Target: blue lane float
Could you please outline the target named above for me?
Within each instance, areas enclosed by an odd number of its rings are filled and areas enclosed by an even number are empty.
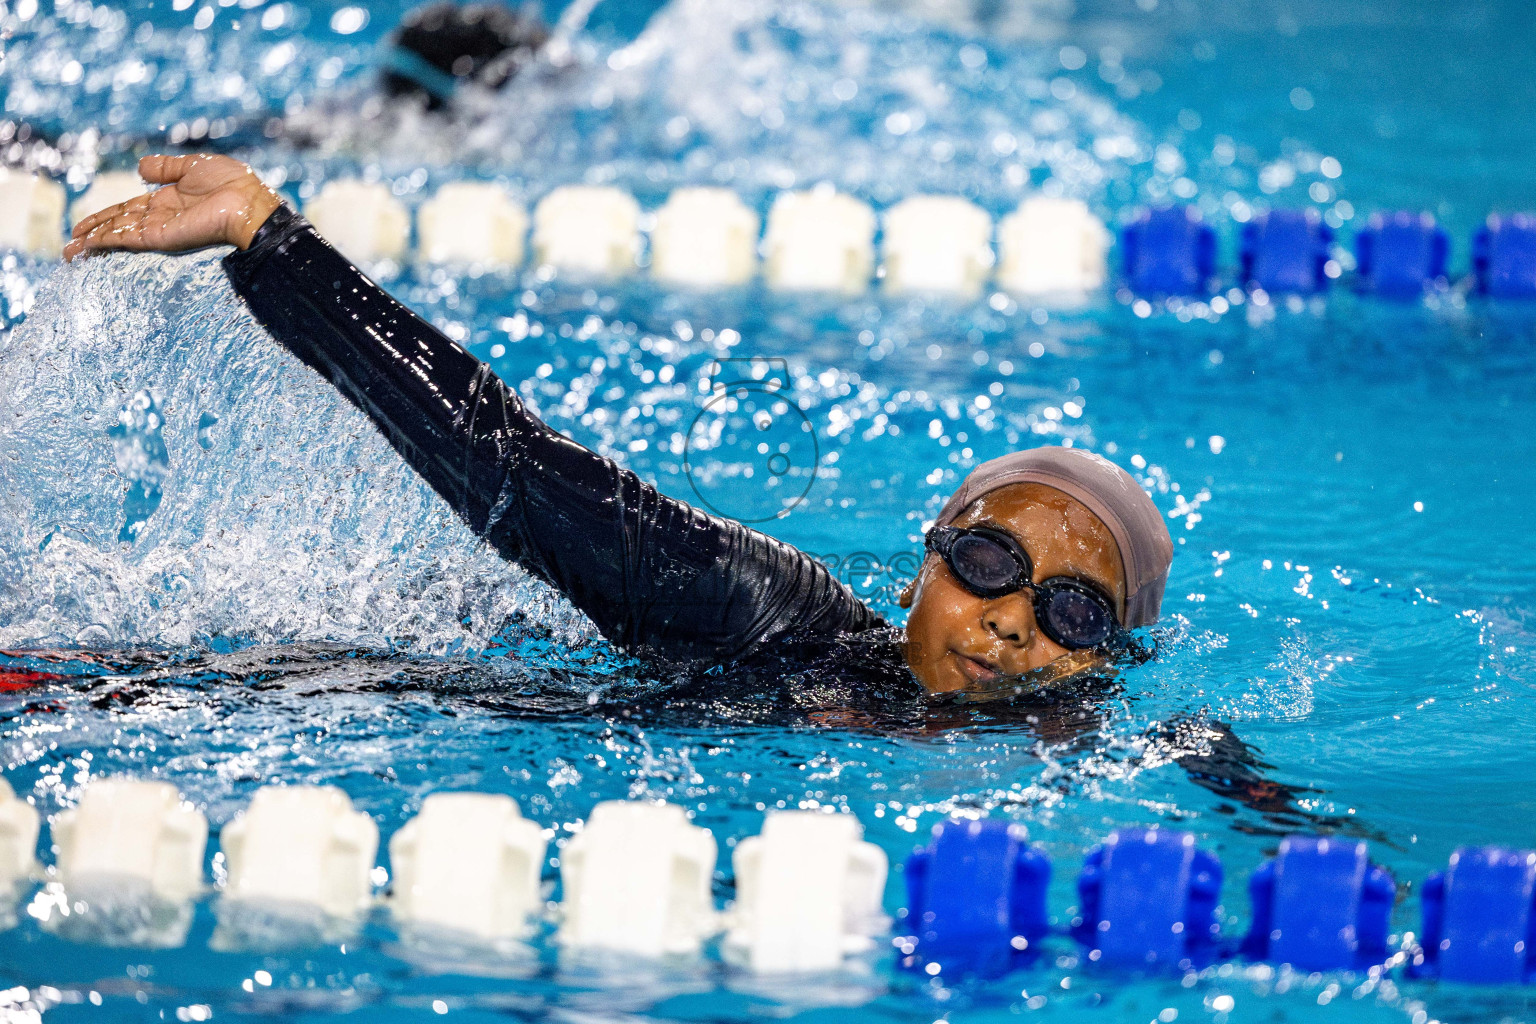
[[[1112,965],[1136,967],[1196,967],[1214,957],[1218,928],[1216,912],[1224,870],[1215,855],[1199,849],[1192,833],[1163,829],[1116,831],[1088,853],[1078,883],[1082,914],[1077,936],[1088,948],[1088,959]]]
[[[1428,212],[1397,211],[1373,214],[1365,227],[1355,235],[1357,282],[1360,290],[1391,298],[1410,299],[1447,286],[1448,235]]]
[[[1370,863],[1367,843],[1311,836],[1291,836],[1282,841],[1276,857],[1260,866],[1248,880],[1254,917],[1241,951],[1251,959],[1285,963],[1306,971],[1359,970],[1384,962],[1389,955],[1387,944],[1396,885],[1388,872]]]
[[[1326,290],[1329,284],[1328,267],[1334,234],[1315,209],[1276,210],[1258,215],[1243,226],[1239,244],[1240,281],[1249,289],[1260,289],[1273,294],[1315,294]]]
[[[1477,292],[1495,298],[1536,298],[1536,215],[1518,213],[1508,216],[1491,215],[1475,234],[1472,245],[1472,265]]]
[[[1215,272],[1216,236],[1214,229],[1205,222],[1197,208],[1187,205],[1146,209],[1122,229],[1120,236],[1123,275],[1126,283],[1138,295],[1202,295],[1208,292]]]
[[[912,854],[905,867],[908,902],[906,919],[912,933],[902,945],[902,967],[927,971],[958,970],[989,975],[1001,974],[1034,958],[1034,944],[1050,930],[1045,898],[1052,868],[1046,855],[1028,844],[1027,831],[1020,825],[994,820],[950,820],[934,827],[930,843]]]
[[[1422,951],[1415,961],[1413,974],[1457,982],[1482,985],[1513,985],[1531,982],[1536,975],[1536,912],[1532,912],[1536,889],[1536,852],[1495,847],[1460,848],[1451,856],[1447,871],[1433,873],[1426,879],[1421,892],[1423,922]]]

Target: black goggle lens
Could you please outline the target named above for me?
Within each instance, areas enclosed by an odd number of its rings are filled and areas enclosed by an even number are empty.
[[[1012,589],[1028,579],[1027,567],[1020,566],[1011,552],[995,540],[984,536],[971,534],[958,537],[951,546],[950,557],[955,571],[966,584],[979,591],[1000,592]]]
[[[1096,646],[1108,640],[1115,630],[1115,623],[1107,608],[1091,595],[1071,589],[1054,588],[1045,601],[1044,618],[1058,641],[1065,646],[1082,648]]]

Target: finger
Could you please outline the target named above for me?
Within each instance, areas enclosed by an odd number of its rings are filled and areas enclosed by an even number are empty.
[[[169,184],[180,180],[194,164],[198,157],[191,155],[183,155],[177,156],[157,154],[142,157],[138,166],[140,176],[147,182],[157,184]]]
[[[115,214],[116,207],[109,207],[88,215],[80,219],[73,227],[71,233],[71,237],[78,238],[86,234]]]
[[[143,195],[114,206],[107,207],[83,218],[77,223],[72,231],[72,235],[77,236],[88,233],[101,223],[111,219],[127,209],[133,207],[147,205],[150,199],[149,195]]]
[[[105,208],[86,217],[77,223],[72,231],[72,236],[79,237],[90,232],[103,223],[131,210],[139,210],[148,206],[152,196],[146,194],[129,200],[124,203]]]
[[[147,217],[147,209],[134,210],[123,210],[110,220],[101,223],[79,239],[88,250],[120,249],[141,250],[145,248],[144,228]]]

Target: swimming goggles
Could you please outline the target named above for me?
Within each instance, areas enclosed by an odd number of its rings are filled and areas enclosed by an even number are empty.
[[[1034,584],[1032,560],[1015,538],[1001,529],[985,526],[958,528],[945,526],[928,530],[924,547],[940,556],[960,585],[978,597],[992,599],[1026,589],[1032,591],[1035,619],[1046,636],[1062,647],[1074,650],[1100,646],[1121,630],[1112,601],[1099,587],[1074,577],[1058,576]]]

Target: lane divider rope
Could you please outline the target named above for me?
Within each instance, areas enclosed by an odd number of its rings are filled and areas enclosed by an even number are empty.
[[[1163,828],[1118,830],[1087,852],[1077,881],[1078,905],[1064,924],[1053,922],[1048,904],[1052,862],[1020,823],[955,818],[938,824],[903,866],[907,903],[891,920],[883,910],[888,861],[852,814],[770,810],[761,833],[735,844],[735,900],[721,913],[713,903],[716,839],[676,805],[630,801],[600,802],[558,854],[563,900],[548,904],[553,885],[542,880],[551,834],[523,817],[511,796],[477,793],[433,793],[388,843],[394,882],[377,862],[379,828],[336,786],[263,786],[219,835],[216,948],[239,948],[250,941],[252,923],[291,920],[314,923],[321,935],[346,940],[377,905],[386,908],[400,930],[482,943],[530,940],[547,912],[559,947],[647,958],[696,958],[717,934],[725,961],[761,973],[827,972],[891,939],[899,968],[927,974],[995,976],[1032,965],[1046,952],[1077,951],[1088,964],[1143,972],[1188,971],[1234,960],[1288,964],[1305,972],[1401,970],[1409,976],[1485,985],[1527,984],[1536,968],[1536,852],[1489,847],[1459,849],[1419,887],[1423,931],[1394,941],[1389,921],[1399,887],[1360,839],[1292,834],[1247,880],[1253,916],[1245,935],[1228,937],[1221,928],[1222,864],[1189,832]],[[190,901],[210,890],[202,877],[209,823],[167,783],[107,777],[93,781],[51,825],[55,866],[45,870],[34,860],[40,829],[39,813],[0,779],[0,890],[14,900],[40,880],[27,912],[66,938],[93,938],[82,922],[96,902],[110,921],[124,902],[159,909],[133,918],[154,925],[135,934],[135,944],[182,945],[191,923]]]
[[[878,215],[866,202],[824,186],[779,194],[769,206],[765,224],[743,199],[725,188],[679,187],[655,211],[645,211],[631,195],[614,186],[564,185],[545,193],[530,214],[506,188],[492,182],[449,182],[418,204],[413,214],[385,182],[338,179],[326,183],[303,207],[319,231],[349,257],[363,264],[404,263],[504,271],[530,264],[548,273],[588,279],[621,278],[648,269],[652,279],[673,288],[714,289],[744,285],[759,275],[773,291],[860,295],[876,283],[889,295],[928,294],[973,301],[990,285],[1016,295],[1066,300],[1098,291],[1109,281],[1110,230],[1080,201],[1033,194],[995,225],[990,214],[964,197],[910,196]],[[1216,230],[1192,204],[1133,210],[1118,234],[1118,283],[1129,296],[1202,299],[1234,286],[1261,300],[1280,295],[1319,295],[1344,278],[1360,292],[1403,301],[1452,289],[1449,237],[1428,212],[1374,212],[1354,233],[1352,253],[1345,251],[1316,209],[1279,209],[1258,213],[1238,227],[1235,269],[1221,274]],[[1497,299],[1536,297],[1536,214],[1490,215],[1471,238],[1465,289]],[[55,258],[62,247],[65,189],[42,175],[0,169],[0,247]],[[87,214],[145,193],[146,185],[130,172],[101,172],[68,210],[71,225]]]

